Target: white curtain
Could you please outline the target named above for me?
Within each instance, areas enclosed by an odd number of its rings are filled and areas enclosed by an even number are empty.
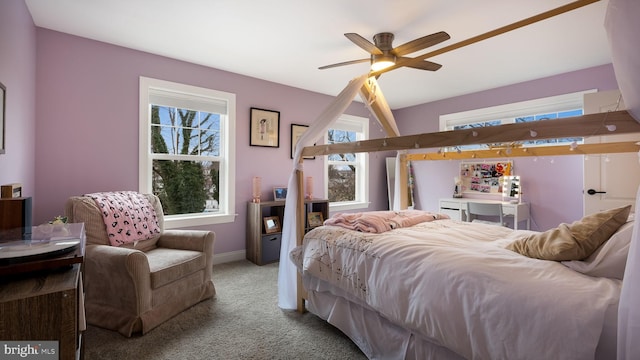
[[[611,50],[612,60],[617,82],[628,110],[636,120],[640,122],[640,48],[637,37],[640,32],[640,23],[637,19],[640,15],[640,0],[609,0],[605,21],[605,25]],[[626,266],[618,312],[618,341],[617,358],[626,360],[640,359],[640,232],[637,226],[634,228]],[[635,223],[640,223],[640,187],[636,196]]]
[[[326,132],[330,126],[346,109],[353,100],[369,76],[366,74],[352,80],[347,86],[311,125],[303,134],[296,145],[294,156],[294,168],[288,182],[288,190],[285,205],[278,277],[278,306],[283,309],[297,309],[297,282],[295,265],[289,260],[289,253],[296,246],[297,226],[297,202],[298,192],[304,189],[298,189],[296,174],[303,147],[312,145]]]

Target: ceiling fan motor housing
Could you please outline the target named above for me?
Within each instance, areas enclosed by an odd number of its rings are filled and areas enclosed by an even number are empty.
[[[389,51],[393,49],[392,44],[392,43],[394,39],[394,34],[387,32],[382,32],[384,33],[379,33],[375,35],[374,35],[373,39],[376,46],[377,47],[384,52],[385,51]]]
[[[394,34],[386,32],[376,34],[373,38],[374,43],[378,49],[382,51],[382,54],[371,54],[371,62],[375,63],[383,61],[395,63],[397,59],[395,55],[391,53],[392,48],[392,43],[394,39]]]

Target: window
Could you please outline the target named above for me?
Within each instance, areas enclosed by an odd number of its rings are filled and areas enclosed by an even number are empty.
[[[161,200],[165,217],[165,227],[172,228],[230,222],[235,218],[235,148],[232,144],[235,137],[235,94],[159,80],[140,77],[140,109],[139,192],[156,194]]]
[[[325,157],[326,197],[330,200],[331,211],[340,210],[360,209],[368,207],[369,198],[368,193],[368,153],[346,153],[344,154],[332,154]],[[368,139],[368,130],[369,122],[368,118],[347,115],[343,115],[328,129],[324,143],[328,144],[359,141]]]
[[[595,92],[595,90],[579,92],[522,102],[503,105],[440,116],[440,131],[477,128],[512,123],[543,121],[583,115],[583,97],[585,93]],[[582,143],[583,138],[541,139],[532,138],[532,140],[522,142],[522,146],[541,146],[556,145],[564,143],[568,144],[573,142]],[[468,150],[488,148],[486,144],[460,146],[455,149]]]

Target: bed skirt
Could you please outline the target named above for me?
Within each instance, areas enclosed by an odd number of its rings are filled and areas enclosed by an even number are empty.
[[[448,360],[464,360],[463,357],[447,348],[397,325],[382,316],[377,312],[356,299],[350,299],[348,295],[338,296],[334,292],[340,293],[340,289],[333,289],[329,290],[330,286],[326,282],[310,277],[306,277],[304,286],[308,289],[307,310],[331,324],[340,330],[352,340],[369,359],[410,359],[423,360],[427,359]],[[611,306],[607,312],[603,329],[595,355],[595,360],[608,360],[616,358],[617,310],[617,306]]]

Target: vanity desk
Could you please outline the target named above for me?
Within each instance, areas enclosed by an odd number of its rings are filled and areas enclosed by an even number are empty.
[[[514,221],[513,224],[515,230],[522,229],[519,224],[526,221],[526,225],[525,229],[530,230],[530,208],[528,203],[524,202],[515,203],[496,200],[473,199],[469,198],[447,198],[439,200],[439,212],[445,214],[449,215],[451,219],[457,220],[466,221],[466,213],[467,201],[490,203],[502,203],[503,212],[505,216],[513,216]]]

